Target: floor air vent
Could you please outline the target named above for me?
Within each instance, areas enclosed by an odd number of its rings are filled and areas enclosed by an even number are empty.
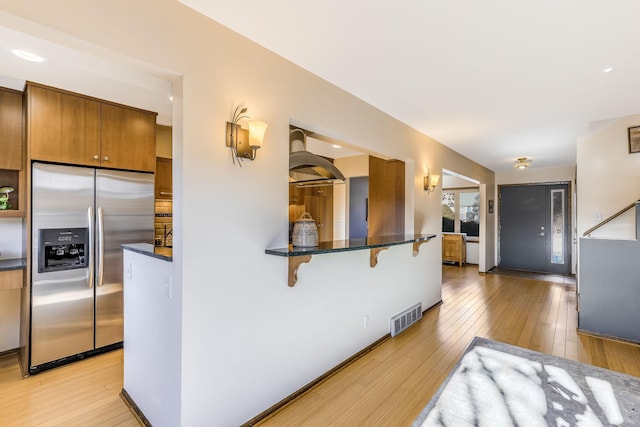
[[[392,317],[390,322],[391,326],[391,337],[393,337],[408,328],[408,327],[422,318],[422,312],[421,303],[419,303]]]

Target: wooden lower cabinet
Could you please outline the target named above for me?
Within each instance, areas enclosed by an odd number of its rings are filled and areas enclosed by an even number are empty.
[[[460,266],[463,266],[466,262],[466,235],[461,233],[443,233],[442,252],[442,256],[443,262],[454,262]]]
[[[15,270],[10,270],[0,271],[0,290],[18,289],[23,287],[23,283],[24,269],[17,269]]]

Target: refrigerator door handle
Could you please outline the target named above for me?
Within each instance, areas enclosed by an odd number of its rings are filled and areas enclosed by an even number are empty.
[[[88,283],[88,287],[92,289],[94,282],[94,234],[93,230],[94,226],[94,220],[93,207],[88,207],[87,213],[88,225],[88,254],[89,260]]]
[[[97,232],[98,244],[98,251],[99,255],[98,260],[98,279],[97,286],[103,286],[104,260],[104,228],[103,211],[102,207],[97,207],[97,218],[98,228]]]

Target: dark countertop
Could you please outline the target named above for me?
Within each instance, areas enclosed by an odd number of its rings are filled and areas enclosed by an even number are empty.
[[[266,249],[265,253],[272,255],[287,257],[351,251],[392,246],[411,243],[425,242],[437,236],[434,234],[407,234],[405,235],[400,235],[384,236],[356,239],[319,242],[319,246],[306,248],[289,245],[287,248]]]
[[[0,260],[0,271],[7,271],[12,270],[25,269],[26,267],[26,260],[22,258],[17,258],[19,259],[8,259]]]
[[[157,247],[152,244],[146,243],[132,243],[120,245],[123,250],[129,250],[140,254],[145,255],[165,261],[172,262],[172,248],[164,247]]]

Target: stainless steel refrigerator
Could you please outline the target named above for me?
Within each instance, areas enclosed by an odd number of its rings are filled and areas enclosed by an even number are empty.
[[[123,265],[121,244],[137,242],[154,243],[154,181],[153,174],[38,163],[32,165],[32,264],[30,373],[35,372],[122,345],[123,335]]]

